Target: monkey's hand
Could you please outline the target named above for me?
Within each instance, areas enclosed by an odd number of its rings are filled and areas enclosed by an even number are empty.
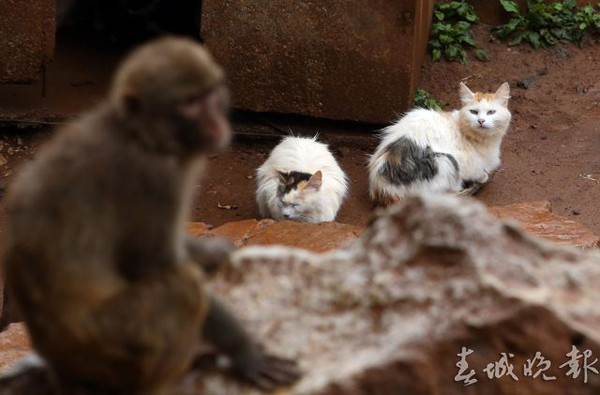
[[[209,274],[215,271],[221,266],[229,264],[231,254],[236,248],[232,242],[225,238],[215,237],[203,239],[194,237],[190,235],[187,238],[186,243],[187,251],[190,259],[199,264],[206,273]]]
[[[231,360],[234,373],[239,377],[265,391],[271,391],[280,386],[288,385],[296,381],[300,375],[296,362],[264,353],[256,344],[239,322],[217,298],[209,295],[210,303],[203,330],[203,337],[227,355]]]
[[[277,387],[290,385],[299,379],[301,375],[296,362],[293,360],[282,358],[265,353],[256,346],[252,346],[245,352],[238,353],[230,356],[232,360],[234,372],[242,379],[254,385],[264,391],[274,391]]]

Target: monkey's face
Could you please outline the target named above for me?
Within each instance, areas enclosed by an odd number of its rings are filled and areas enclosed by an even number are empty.
[[[183,119],[185,122],[194,126],[191,127],[196,129],[197,136],[204,147],[208,150],[216,150],[224,148],[228,145],[231,139],[231,128],[227,117],[228,109],[228,96],[227,91],[224,87],[220,86],[208,91],[200,95],[187,95],[176,104],[176,111]]]

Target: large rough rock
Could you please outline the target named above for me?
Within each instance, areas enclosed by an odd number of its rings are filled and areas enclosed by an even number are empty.
[[[583,248],[594,248],[600,246],[600,236],[596,235],[583,225],[577,222],[555,214],[551,212],[551,206],[549,202],[545,201],[531,201],[504,206],[492,207],[489,209],[492,214],[498,218],[515,220],[528,232],[535,235],[558,243],[574,245]]]
[[[514,225],[494,220],[480,203],[451,197],[418,198],[379,214],[359,240],[346,249],[322,255],[279,247],[245,248],[236,255],[237,268],[217,276],[211,283],[211,288],[225,299],[260,339],[264,339],[270,349],[299,359],[306,376],[288,393],[301,394],[311,393],[506,394],[593,394],[600,392],[600,377],[588,370],[588,382],[583,384],[583,372],[575,379],[565,376],[569,367],[560,368],[574,344],[582,352],[589,349],[593,353],[588,364],[600,356],[600,255],[532,238]],[[220,375],[208,375],[198,386],[206,393],[252,393]],[[557,377],[552,381],[524,376],[523,366],[539,352],[552,364],[547,377]],[[482,369],[501,359],[501,353],[509,353],[517,380],[507,377],[489,379]],[[462,382],[454,382],[462,346],[474,352],[467,357],[467,375],[473,368],[477,382],[466,388]]]
[[[205,224],[200,222],[191,223],[189,227],[192,235],[209,237],[214,236],[228,237],[239,247],[257,245],[280,245],[303,248],[316,252],[323,252],[339,248],[345,247],[360,236],[362,228],[356,226],[331,222],[332,223],[311,224],[288,221],[282,221],[278,222],[271,219],[255,220],[254,219],[227,223],[213,230]]]
[[[419,79],[420,69],[426,50],[434,0],[360,1],[320,0],[296,1],[240,0],[205,0],[202,4],[201,36],[215,57],[226,69],[232,89],[233,106],[239,108],[262,112],[292,113],[326,118],[386,123],[396,118],[397,114],[411,107],[414,90]]]
[[[54,49],[55,25],[55,0],[30,0],[26,1],[12,0],[1,0],[0,5],[0,83],[26,83],[35,82],[40,76],[44,66],[52,57]]]

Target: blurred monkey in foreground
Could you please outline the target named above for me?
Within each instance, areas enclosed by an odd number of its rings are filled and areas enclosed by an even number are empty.
[[[67,127],[19,175],[9,192],[7,233],[4,258],[7,280],[52,384],[54,392],[70,394],[168,394],[189,368],[196,344],[202,336],[231,358],[233,370],[244,379],[267,391],[291,383],[300,376],[294,362],[263,353],[238,322],[216,299],[205,293],[201,267],[211,267],[228,259],[231,246],[219,240],[197,240],[187,235],[186,226],[195,181],[202,173],[205,156],[228,145],[232,133],[226,117],[227,95],[222,71],[204,48],[191,40],[176,38],[164,38],[139,48],[120,66],[107,100],[96,109]]]

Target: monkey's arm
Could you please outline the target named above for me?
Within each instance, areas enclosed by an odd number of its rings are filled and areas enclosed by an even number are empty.
[[[279,386],[288,385],[296,381],[301,376],[295,361],[281,358],[264,353],[252,339],[237,320],[218,299],[209,295],[209,308],[204,327],[203,336],[231,358],[234,370],[241,378],[250,382],[265,391],[271,391]]]
[[[216,237],[205,239],[197,238],[187,234],[186,241],[186,248],[190,259],[199,264],[206,273],[210,273],[216,270],[220,266],[229,262],[231,252],[236,249],[235,245],[229,240],[224,238]]]

